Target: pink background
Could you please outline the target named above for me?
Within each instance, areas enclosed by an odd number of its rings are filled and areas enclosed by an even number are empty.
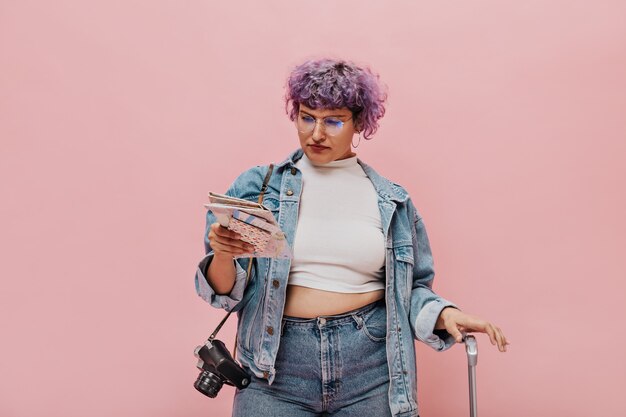
[[[388,111],[374,140],[360,144],[358,155],[388,177],[406,186],[427,223],[436,263],[435,289],[467,312],[496,322],[512,342],[507,353],[499,353],[481,333],[479,341],[478,390],[480,416],[626,416],[624,351],[626,208],[626,4],[622,1],[402,1],[230,2],[142,0],[86,1],[4,1],[0,5],[0,170],[1,272],[0,415],[4,417],[230,416],[233,390],[226,386],[215,401],[207,399],[191,387],[198,373],[192,349],[206,338],[223,315],[196,296],[192,278],[203,252],[204,204],[208,190],[223,191],[239,172],[253,165],[283,160],[298,145],[296,132],[283,111],[284,80],[291,67],[309,57],[344,57],[373,66],[390,88]],[[421,417],[468,415],[466,358],[462,344],[442,354],[417,343]],[[222,335],[232,345],[235,323],[232,317]],[[242,149],[236,159],[227,147]]]

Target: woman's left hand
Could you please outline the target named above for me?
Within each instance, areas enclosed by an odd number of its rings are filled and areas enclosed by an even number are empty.
[[[466,314],[456,308],[450,307],[446,307],[441,312],[436,322],[435,329],[444,329],[453,336],[458,343],[462,342],[462,336],[461,332],[483,332],[489,335],[492,345],[498,344],[498,349],[502,352],[506,352],[506,345],[511,344],[507,340],[500,328],[491,323],[477,317]]]

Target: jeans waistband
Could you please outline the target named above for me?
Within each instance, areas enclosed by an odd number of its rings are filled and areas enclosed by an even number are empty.
[[[332,323],[337,324],[348,320],[352,320],[354,315],[362,315],[372,310],[377,307],[384,306],[386,302],[384,296],[383,298],[356,309],[342,313],[331,315],[323,315],[312,318],[303,318],[284,315],[283,322],[308,324],[309,323],[314,324],[323,318],[325,323]]]

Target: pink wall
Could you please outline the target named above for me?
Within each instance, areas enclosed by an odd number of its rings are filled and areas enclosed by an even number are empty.
[[[252,165],[282,160],[297,144],[296,133],[282,111],[283,82],[290,67],[310,56],[346,57],[372,66],[390,86],[389,110],[375,139],[358,147],[360,157],[408,189],[427,223],[437,266],[436,290],[462,307],[501,326],[513,344],[502,354],[479,334],[479,407],[481,416],[626,416],[623,318],[625,314],[626,174],[626,4],[618,0],[389,2],[375,1],[260,2],[19,0],[0,4],[0,170],[1,274],[0,413],[1,417],[229,416],[233,391],[227,386],[216,400],[206,399],[191,387],[197,373],[192,352],[223,316],[196,296],[193,283],[195,265],[203,254],[204,201],[208,190],[224,190],[238,172]],[[442,354],[418,343],[419,397],[422,417],[467,415],[467,385],[464,349],[460,344]],[[234,321],[230,321],[223,337],[233,342]],[[236,160],[227,150],[233,146],[245,149]]]

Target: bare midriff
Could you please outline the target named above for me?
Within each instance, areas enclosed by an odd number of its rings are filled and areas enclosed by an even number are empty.
[[[377,290],[363,293],[340,293],[293,285],[288,285],[287,289],[286,300],[284,311],[284,315],[295,317],[308,318],[313,318],[318,316],[338,314],[357,309],[380,299],[384,297],[384,289]]]

